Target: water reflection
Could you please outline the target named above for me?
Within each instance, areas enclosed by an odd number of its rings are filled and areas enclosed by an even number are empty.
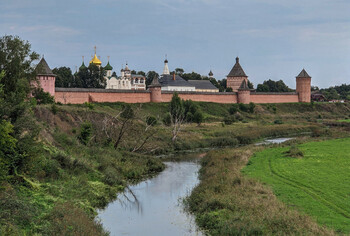
[[[276,138],[272,139],[267,139],[262,142],[257,143],[254,145],[265,145],[274,144],[278,144],[294,139],[292,138]]]
[[[203,235],[197,229],[194,221],[194,217],[183,211],[182,199],[191,193],[192,189],[199,183],[198,176],[199,164],[195,162],[166,162],[167,167],[161,174],[154,178],[140,183],[127,189],[124,193],[119,195],[117,200],[108,205],[107,208],[99,213],[99,217],[105,228],[111,232],[111,235],[199,235]]]

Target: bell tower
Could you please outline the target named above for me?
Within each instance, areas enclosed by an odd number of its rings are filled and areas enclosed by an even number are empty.
[[[299,102],[303,102],[310,103],[311,101],[311,75],[310,77],[304,68],[296,78],[296,91],[298,94]]]

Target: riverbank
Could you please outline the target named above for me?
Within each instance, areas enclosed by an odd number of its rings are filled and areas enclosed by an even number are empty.
[[[176,142],[171,141],[171,127],[162,122],[168,108],[168,104],[133,104],[131,107],[135,113],[135,118],[125,124],[129,130],[120,132],[121,125],[126,119],[118,119],[124,104],[114,104],[56,105],[37,106],[33,112],[40,135],[16,174],[1,182],[0,203],[0,212],[1,234],[67,234],[102,235],[106,234],[99,223],[95,223],[96,209],[103,207],[116,197],[116,193],[123,191],[125,186],[155,175],[164,169],[163,161],[155,156],[181,152],[187,150],[232,147],[249,144],[264,138],[308,132],[313,136],[333,136],[335,132],[322,122],[343,119],[349,108],[347,104],[295,104],[257,105],[253,112],[240,108],[232,114],[231,104],[195,103],[204,113],[204,122],[200,125],[189,123],[183,125]],[[155,125],[147,125],[147,118],[153,116],[157,121]],[[119,140],[120,133],[124,134]]]
[[[230,148],[222,150],[211,151],[202,160],[202,167],[200,171],[200,183],[193,191],[191,195],[186,202],[188,208],[196,217],[196,223],[210,235],[311,235],[333,235],[333,232],[319,225],[309,217],[291,209],[287,206],[278,200],[272,190],[267,186],[254,179],[248,178],[242,175],[241,170],[248,162],[253,153],[263,150],[265,148],[260,146],[251,145],[234,149]]]

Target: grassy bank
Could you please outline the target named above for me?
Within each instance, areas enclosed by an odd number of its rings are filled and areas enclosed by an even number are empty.
[[[253,153],[262,147],[250,146],[234,149],[227,149],[209,152],[202,160],[202,168],[200,172],[200,184],[196,187],[187,201],[188,208],[196,217],[196,221],[201,228],[210,235],[307,235],[311,234],[316,235],[331,235],[334,233],[320,226],[308,217],[288,208],[288,207],[279,201],[269,187],[265,186],[256,180],[246,178],[241,174],[241,170],[246,164]]]
[[[136,116],[129,124],[117,148],[115,142],[120,130],[120,120],[114,119],[122,110],[124,104],[116,103],[110,104],[62,105],[46,105],[36,106],[31,115],[35,118],[36,125],[40,131],[34,145],[27,149],[24,161],[16,171],[1,183],[0,200],[0,235],[42,234],[40,235],[102,235],[106,233],[94,219],[97,208],[101,208],[116,197],[116,193],[123,191],[125,186],[156,174],[164,168],[162,162],[154,156],[201,148],[212,148],[235,147],[252,143],[265,137],[275,137],[308,132],[314,136],[331,136],[335,133],[322,122],[344,119],[349,109],[347,104],[275,104],[257,105],[254,112],[238,109],[234,114],[230,113],[231,104],[195,103],[203,112],[204,122],[200,125],[189,123],[183,125],[175,143],[171,141],[171,127],[166,125],[162,121],[168,110],[168,104],[131,104]],[[243,228],[250,218],[246,218],[241,225],[243,232],[253,232],[255,228],[260,232],[275,232],[270,229],[260,228],[252,222],[252,227]],[[219,189],[210,187],[209,195],[213,190],[220,194],[220,189],[233,186],[230,179],[227,187],[223,178]],[[147,127],[147,118],[150,116],[156,117],[157,125]],[[296,213],[287,213],[285,220],[297,218]],[[221,166],[219,158],[215,157],[214,166]],[[202,180],[205,184],[207,175],[202,175]],[[315,226],[315,232],[324,232]],[[299,232],[308,232],[305,227]],[[238,159],[231,159],[235,165]],[[241,165],[246,159],[238,161]],[[268,199],[273,198],[272,192]],[[203,199],[203,204],[209,199]],[[223,206],[229,202],[222,202]],[[211,216],[216,217],[216,213]]]
[[[299,145],[296,148],[304,155],[297,157],[291,157],[286,153],[291,147],[270,148],[255,154],[250,160],[247,167],[242,171],[247,175],[268,184],[272,186],[275,195],[288,205],[311,216],[321,224],[326,225],[338,232],[349,234],[350,230],[350,211],[349,192],[350,184],[348,180],[350,179],[350,173],[348,169],[350,165],[350,138],[318,142],[312,142]]]

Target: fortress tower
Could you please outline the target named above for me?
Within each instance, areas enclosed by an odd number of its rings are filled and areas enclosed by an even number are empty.
[[[233,92],[237,92],[241,85],[244,80],[248,83],[248,76],[246,75],[239,62],[239,58],[237,56],[236,60],[236,64],[233,67],[229,74],[227,76],[227,88],[231,87],[233,90]]]
[[[39,85],[43,90],[45,92],[51,93],[49,94],[52,96],[56,95],[55,94],[55,81],[56,75],[54,75],[52,71],[49,67],[47,63],[43,57],[35,69],[37,78]]]
[[[247,80],[243,80],[239,88],[238,89],[238,103],[249,104],[250,102],[250,90],[247,83]]]
[[[298,93],[299,101],[300,102],[305,102],[310,103],[311,101],[311,78],[305,70],[304,68],[296,78],[296,92]]]
[[[149,85],[149,89],[151,92],[151,102],[157,103],[162,102],[161,91],[161,84],[160,84],[157,76],[156,75],[152,81],[153,82]]]

